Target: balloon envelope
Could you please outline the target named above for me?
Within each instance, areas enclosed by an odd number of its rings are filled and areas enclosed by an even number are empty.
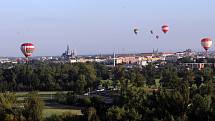
[[[135,28],[134,31],[135,35],[136,33],[136,36],[139,31],[139,29]]]
[[[154,34],[153,30],[151,30],[150,33],[153,34]]]
[[[159,37],[160,36],[156,35],[156,39],[159,39]]]
[[[26,56],[24,57],[30,57],[32,54],[35,48],[33,44],[31,43],[24,43],[21,45],[21,49],[22,53]]]
[[[212,45],[212,40],[209,38],[204,38],[201,40],[201,44],[203,48],[207,51]]]
[[[169,30],[169,26],[167,25],[163,25],[162,27],[162,31],[165,33],[167,33]]]

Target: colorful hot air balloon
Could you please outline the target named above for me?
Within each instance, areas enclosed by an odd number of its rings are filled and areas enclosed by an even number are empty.
[[[139,29],[135,28],[134,31],[135,34],[137,35],[139,31]]]
[[[165,33],[167,33],[169,30],[169,26],[167,25],[163,25],[162,27],[162,31]]]
[[[25,56],[27,58],[31,56],[35,48],[33,44],[31,43],[25,43],[21,45],[21,50],[22,52]]]
[[[212,45],[212,40],[209,38],[204,38],[201,40],[201,44],[202,46],[206,51],[207,53],[207,51]]]

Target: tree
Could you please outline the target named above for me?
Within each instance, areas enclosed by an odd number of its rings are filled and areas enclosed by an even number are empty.
[[[137,112],[135,108],[128,108],[127,110],[126,108],[125,119],[123,120],[136,121],[141,121],[142,117],[142,115],[141,115]]]
[[[213,74],[214,76],[213,71],[210,67],[207,67],[202,70],[202,74],[204,82],[205,83],[206,83],[212,80],[213,78]]]
[[[210,97],[206,96],[204,96],[204,97],[198,94],[196,94],[192,100],[192,103],[190,109],[189,117],[189,121],[209,121],[210,117],[210,107],[209,109],[210,105]]]
[[[84,98],[79,98],[78,101],[79,105],[87,107],[91,106],[92,102],[90,98],[88,97],[82,97]]]
[[[30,93],[28,96],[28,97],[25,102],[24,109],[23,113],[27,120],[30,121],[42,121],[43,119],[42,111],[44,106],[44,102],[42,101],[37,93],[33,92],[34,93]]]
[[[77,79],[74,89],[75,87],[75,91],[81,94],[85,91],[86,91],[86,87],[87,83],[86,80],[85,75],[81,75],[78,77],[78,81]]]
[[[203,78],[201,74],[200,73],[196,73],[195,76],[195,80],[194,78],[196,86],[199,87],[200,87],[200,86],[203,82]]]
[[[115,80],[119,80],[125,78],[126,73],[126,69],[122,66],[116,66],[118,67],[114,67],[112,71],[113,75],[113,79]]]
[[[73,104],[77,103],[78,98],[76,94],[73,92],[68,92],[66,95],[66,103],[70,105],[75,105]]]
[[[168,65],[162,72],[162,79],[160,81],[162,86],[168,88],[173,89],[178,86],[180,82],[178,76],[177,77],[177,72],[175,68],[171,65]]]
[[[146,84],[146,80],[144,76],[139,73],[138,74],[137,72],[136,77],[134,81],[136,85],[136,86],[141,87],[145,85]]]
[[[212,99],[210,107],[211,109],[210,108],[211,112],[211,120],[215,120],[215,96],[212,96]]]
[[[110,73],[109,69],[106,65],[99,63],[93,63],[94,67],[96,70],[97,79],[98,78],[104,80],[110,79]]]
[[[131,83],[132,83],[137,86],[139,87],[144,86],[145,86],[146,82],[146,79],[142,73],[141,75],[141,70],[139,68],[135,68],[133,69],[127,70],[129,71],[125,74],[128,75],[125,77],[131,81]]]
[[[83,111],[84,117],[85,115],[85,120],[88,121],[100,121],[99,117],[98,117],[96,109],[92,107],[89,107],[89,108]]]
[[[90,63],[83,63],[85,64],[81,63],[77,63],[77,65],[79,68],[79,73],[78,71],[79,76],[82,75],[86,76],[85,77],[86,82],[87,82],[86,86],[88,87],[92,87],[96,80],[96,72],[92,64]]]
[[[18,114],[19,112],[13,108],[15,104],[16,106],[17,102],[15,95],[11,93],[1,93],[0,96],[0,120],[3,121],[7,119],[7,120],[11,119],[15,119],[16,117],[17,116],[21,114]]]
[[[154,65],[150,63],[151,64],[147,65],[144,69],[143,67],[143,73],[146,78],[146,84],[149,85],[155,85],[155,80],[156,76],[158,76],[156,69]]]
[[[124,121],[125,113],[125,109],[123,108],[116,107],[112,107],[107,110],[107,115],[106,113],[107,117],[107,120],[110,121]]]
[[[195,81],[194,80],[195,76],[192,70],[184,70],[186,71],[182,71],[184,72],[183,75],[183,80],[185,80],[189,82],[190,86],[192,86],[192,83],[193,85]]]

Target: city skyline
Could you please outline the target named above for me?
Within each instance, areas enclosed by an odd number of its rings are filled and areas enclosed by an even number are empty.
[[[165,0],[161,1],[148,1],[136,0],[132,1],[128,0],[117,0],[101,1],[93,0],[89,1],[85,0],[74,1],[64,0],[48,0],[44,1],[40,0],[24,0],[14,1],[11,0],[7,1],[1,1],[0,8],[1,20],[0,25],[1,37],[0,56],[22,56],[20,49],[20,44],[27,42],[33,42],[36,48],[33,56],[60,55],[64,52],[67,44],[79,54],[88,54],[111,53],[126,53],[149,52],[157,48],[161,51],[182,51],[188,48],[198,51],[204,51],[200,43],[201,39],[205,37],[215,38],[215,26],[214,22],[215,18],[213,15],[215,1],[207,0],[192,0],[188,1],[184,0],[178,1]],[[163,34],[160,27],[164,24],[169,24],[170,30],[167,34]],[[161,38],[157,39],[149,33],[151,29]],[[138,27],[140,31],[136,37],[133,32],[133,28]],[[212,46],[210,50],[214,50],[214,46]]]

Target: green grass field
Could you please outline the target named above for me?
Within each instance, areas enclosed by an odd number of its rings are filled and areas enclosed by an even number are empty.
[[[57,104],[52,104],[51,108],[50,106],[45,106],[43,110],[43,116],[46,117],[50,117],[52,115],[61,115],[65,113],[70,113],[72,115],[82,115],[81,110],[78,108],[77,107],[75,108],[69,106]],[[38,93],[41,99],[45,101],[50,99],[54,98],[54,97],[58,92],[58,91],[39,91]],[[20,103],[24,103],[22,102],[26,99],[26,95],[27,96],[29,92],[14,92],[15,95]],[[67,94],[66,93],[69,91],[59,91],[61,93]]]
[[[54,95],[59,92],[62,93],[66,94],[68,91],[38,91],[38,94],[41,95]],[[25,96],[30,92],[14,92],[16,96],[20,97]]]
[[[60,92],[61,93],[65,94],[69,92],[67,91],[40,91],[38,92],[37,92],[42,100],[48,100],[53,99],[56,94]],[[19,101],[21,101],[25,100],[26,96],[30,93],[28,92],[14,92],[16,97],[17,97]]]
[[[43,116],[46,117],[50,117],[52,115],[62,115],[64,113],[69,113],[73,115],[82,115],[81,110],[71,109],[54,109],[50,108],[52,109],[46,108],[48,109],[44,109],[43,112]]]

